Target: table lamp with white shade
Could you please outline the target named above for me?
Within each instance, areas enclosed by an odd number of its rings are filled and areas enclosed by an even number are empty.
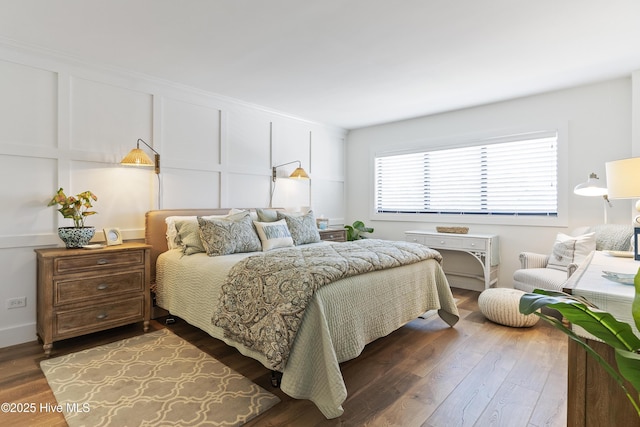
[[[608,162],[606,164],[606,169],[608,196],[612,199],[640,199],[640,157],[635,157]],[[640,256],[638,252],[638,237],[640,233],[640,200],[638,200],[635,205],[637,212],[633,219],[634,233],[634,256],[635,260],[640,260]]]

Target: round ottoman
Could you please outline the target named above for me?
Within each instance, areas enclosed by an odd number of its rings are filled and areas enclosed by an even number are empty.
[[[508,288],[490,288],[483,291],[478,298],[479,309],[485,317],[494,322],[502,325],[514,327],[530,327],[534,325],[538,322],[539,318],[536,314],[525,315],[519,312],[519,301],[524,292],[520,290]]]

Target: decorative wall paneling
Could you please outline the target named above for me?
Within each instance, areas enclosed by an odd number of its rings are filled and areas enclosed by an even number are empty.
[[[59,186],[72,195],[89,189],[100,197],[94,208],[99,213],[89,219],[98,231],[105,227],[119,227],[125,240],[143,238],[144,212],[157,208],[243,206],[264,206],[268,204],[271,180],[271,165],[300,159],[314,179],[308,184],[307,196],[316,212],[330,216],[336,224],[344,219],[344,131],[194,89],[122,71],[94,67],[74,59],[0,44],[0,162],[4,205],[0,213],[0,268],[3,272],[0,296],[0,348],[35,339],[35,302],[36,266],[33,248],[61,245],[55,229],[70,224],[56,210],[45,206]],[[161,173],[159,181],[152,169],[121,167],[118,162],[135,145],[140,137],[161,153]],[[26,308],[6,309],[5,299],[27,296]],[[94,241],[103,240],[102,232],[98,232]]]

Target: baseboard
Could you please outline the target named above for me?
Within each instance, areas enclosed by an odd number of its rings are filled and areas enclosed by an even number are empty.
[[[450,286],[453,287],[467,290],[471,290],[480,292],[485,290],[484,283],[477,280],[467,278],[463,278],[456,276],[447,274],[447,278]]]
[[[13,326],[9,328],[0,329],[0,348],[16,345],[37,340],[36,329],[36,322]]]

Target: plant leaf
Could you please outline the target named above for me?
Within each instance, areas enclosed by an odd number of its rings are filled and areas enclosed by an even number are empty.
[[[623,377],[627,379],[633,386],[636,390],[640,390],[640,355],[636,353],[620,349],[615,349],[616,362],[619,370]]]
[[[609,313],[587,305],[582,301],[568,294],[556,293],[537,289],[535,294],[524,294],[520,301],[520,312],[524,314],[530,314],[538,309],[546,306],[557,310],[570,322],[581,327],[614,348],[632,351],[640,349],[640,340],[633,332],[629,324],[617,320]]]
[[[636,400],[626,387],[623,379],[625,378],[629,380],[625,375],[620,368],[619,362],[617,362],[620,373],[612,366],[597,352],[591,347],[580,337],[556,318],[539,312],[534,313],[567,335],[572,340],[578,344],[599,363],[602,368],[615,380],[622,389],[628,399],[636,411],[636,412],[640,417],[640,408]],[[633,381],[630,380],[636,391],[640,390]],[[623,350],[619,350],[623,353],[634,354]],[[618,360],[617,353],[616,355],[616,360]]]
[[[358,220],[353,223],[353,228],[360,230],[362,230],[365,226],[365,224],[361,221]]]
[[[640,330],[640,267],[634,279],[635,292],[634,299],[632,303],[632,314],[637,329]]]

